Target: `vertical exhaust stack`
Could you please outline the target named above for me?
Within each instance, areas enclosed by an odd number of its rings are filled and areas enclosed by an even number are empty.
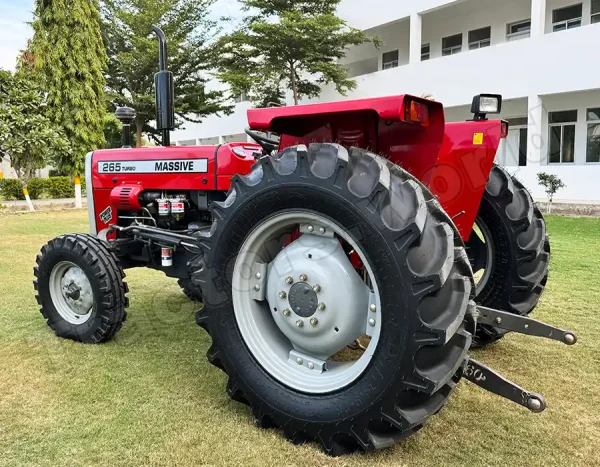
[[[162,29],[153,24],[152,31],[158,36],[159,42],[159,72],[154,75],[156,103],[156,119],[157,129],[162,132],[162,142],[163,146],[170,146],[170,131],[175,128],[174,93],[173,74],[168,70],[167,63],[167,44],[166,37]]]

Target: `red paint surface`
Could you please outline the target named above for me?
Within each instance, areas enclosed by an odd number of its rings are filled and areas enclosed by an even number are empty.
[[[501,137],[501,121],[482,121],[445,124],[443,106],[439,103],[407,95],[289,107],[248,110],[248,118],[251,129],[281,133],[280,149],[294,145],[333,141],[346,147],[361,147],[384,156],[411,173],[429,187],[447,212],[454,220],[463,238],[468,240]],[[110,203],[110,193],[115,186],[137,184],[147,190],[229,190],[233,174],[248,174],[255,161],[254,154],[262,150],[257,144],[233,143],[220,146],[215,159],[216,146],[180,147],[105,150],[94,152],[92,174],[98,231],[108,226],[97,217]],[[182,159],[207,159],[208,172],[204,174],[98,174],[97,165],[100,161]],[[404,122],[405,111],[412,101],[428,105],[429,121],[425,124]],[[483,133],[483,142],[475,145],[474,137],[475,133]],[[232,151],[237,147],[244,148],[244,155],[240,157]]]

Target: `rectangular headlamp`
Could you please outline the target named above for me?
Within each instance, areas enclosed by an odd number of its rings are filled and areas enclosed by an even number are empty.
[[[471,113],[478,115],[494,114],[498,114],[501,112],[502,102],[502,95],[486,94],[481,94],[474,96],[472,104]]]

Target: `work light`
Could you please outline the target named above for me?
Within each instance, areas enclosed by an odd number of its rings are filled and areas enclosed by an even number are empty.
[[[486,120],[486,114],[499,114],[501,110],[502,102],[502,95],[484,94],[479,94],[481,95],[476,95],[473,99],[471,111],[474,115],[474,120]]]

